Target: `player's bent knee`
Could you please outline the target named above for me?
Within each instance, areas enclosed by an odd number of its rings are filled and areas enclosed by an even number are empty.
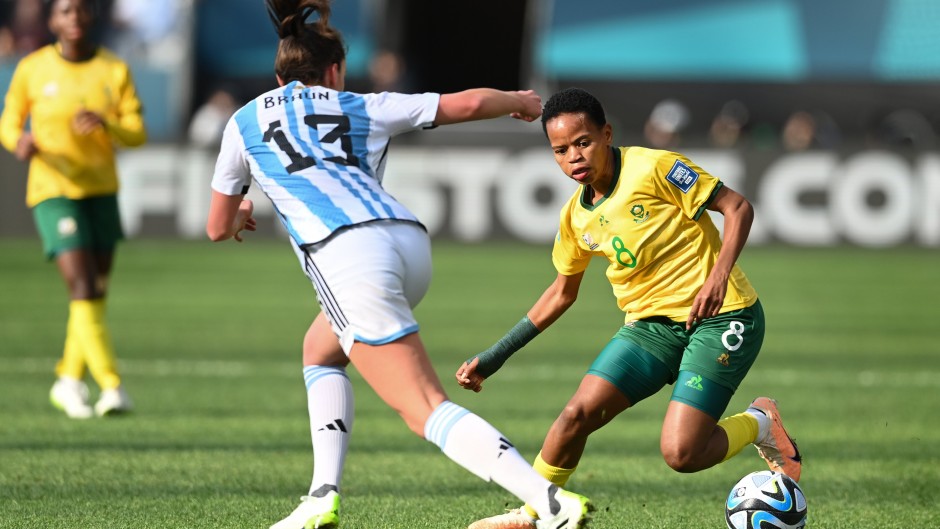
[[[690,473],[695,472],[701,469],[697,462],[697,454],[692,450],[685,447],[676,445],[677,446],[662,446],[661,450],[664,460],[669,467],[678,472],[683,473]]]
[[[556,420],[555,425],[560,432],[569,435],[582,435],[590,433],[590,417],[586,410],[581,406],[574,404],[567,404]]]

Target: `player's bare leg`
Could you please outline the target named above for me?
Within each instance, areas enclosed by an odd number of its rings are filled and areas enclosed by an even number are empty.
[[[343,352],[338,339],[331,328],[329,321],[325,313],[321,312],[316,317],[306,332],[303,343],[303,366],[321,365],[325,366],[346,367],[349,363],[349,359]]]
[[[606,379],[592,375],[586,375],[582,380],[580,386],[550,428],[543,443],[540,456],[548,463],[556,467],[573,468],[577,465],[584,451],[589,435],[602,427],[631,405],[630,399]]]
[[[352,362],[363,377],[383,401],[396,411],[415,434],[423,437],[425,422],[435,409],[448,398],[432,366],[418,334],[413,332],[391,343],[380,345],[371,345],[360,342],[354,344],[349,355]]]
[[[64,252],[56,256],[56,264],[65,283],[71,300],[84,300],[100,298],[104,296],[104,292],[99,290],[98,271],[99,260],[91,251],[84,249],[78,249]],[[110,265],[110,259],[105,262]]]
[[[676,471],[686,473],[696,472],[713,466],[723,461],[728,450],[728,437],[724,430],[717,426],[717,420],[706,413],[689,405],[674,400],[669,403],[662,428],[660,443],[661,452],[667,464]]]

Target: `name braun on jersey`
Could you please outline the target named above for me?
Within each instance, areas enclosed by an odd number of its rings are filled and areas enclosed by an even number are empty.
[[[270,96],[264,98],[264,108],[270,108],[276,105],[282,105],[289,102],[303,99],[330,100],[330,92],[321,92],[309,90],[306,90],[299,93],[296,93],[290,96],[282,96],[274,97]]]

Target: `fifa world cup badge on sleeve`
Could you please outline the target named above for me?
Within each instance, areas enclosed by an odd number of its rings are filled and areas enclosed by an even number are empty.
[[[688,192],[699,177],[699,174],[681,161],[677,159],[673,166],[665,178],[684,193]]]

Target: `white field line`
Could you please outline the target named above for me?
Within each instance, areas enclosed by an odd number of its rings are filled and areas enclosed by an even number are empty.
[[[302,380],[302,370],[300,362],[290,363],[281,361],[273,362],[258,362],[194,359],[190,360],[144,359],[118,359],[118,367],[121,374],[139,376],[165,377],[234,378],[242,378],[261,375],[274,375],[296,376]],[[0,361],[0,374],[32,374],[51,373],[54,369],[57,358],[30,358],[26,359],[9,359]]]
[[[940,388],[940,370],[929,370],[879,372],[870,370],[854,371],[848,369],[826,372],[810,370],[764,370],[758,369],[748,374],[744,383],[787,387],[870,388]],[[121,374],[145,377],[247,378],[258,376],[267,376],[302,379],[301,363],[280,360],[262,361],[196,359],[189,360],[172,359],[118,359]],[[567,364],[551,366],[547,365],[524,368],[505,367],[496,375],[494,381],[527,381],[546,382],[570,380],[577,380],[587,365],[575,367]],[[21,375],[52,374],[57,358],[7,358],[0,360],[0,375]],[[440,376],[449,379],[451,373],[442,366],[437,366]]]

